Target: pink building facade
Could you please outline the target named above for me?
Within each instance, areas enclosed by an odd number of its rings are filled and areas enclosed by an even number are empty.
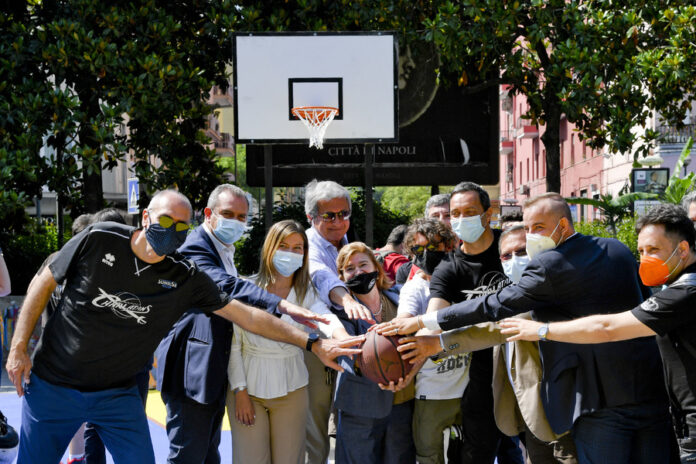
[[[500,119],[501,130],[500,143],[500,203],[522,205],[527,198],[546,192],[546,150],[541,139],[546,127],[533,125],[530,121],[523,118],[528,109],[527,98],[522,95],[510,96],[505,85],[501,88]],[[563,119],[561,123],[561,158],[560,162],[561,174],[561,194],[566,197],[596,197],[603,192],[602,186],[607,184],[604,175],[604,157],[580,140],[575,126]],[[572,208],[576,220],[591,220],[600,218],[594,207],[578,205]]]

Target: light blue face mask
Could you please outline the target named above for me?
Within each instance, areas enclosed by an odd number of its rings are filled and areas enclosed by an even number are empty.
[[[224,218],[224,217],[217,215],[217,223],[214,232],[215,236],[222,242],[227,245],[230,245],[239,240],[246,230],[246,224],[237,220]]]
[[[273,265],[278,273],[286,277],[290,277],[297,270],[302,267],[304,256],[301,254],[280,250],[276,250],[272,259]]]
[[[451,219],[451,226],[456,235],[463,241],[469,243],[473,243],[477,241],[483,233],[485,229],[481,221],[483,214],[475,216],[454,218]]]
[[[511,259],[502,262],[502,266],[507,277],[514,283],[518,283],[520,279],[522,273],[526,267],[530,260],[530,257],[526,255],[522,256],[513,255]]]

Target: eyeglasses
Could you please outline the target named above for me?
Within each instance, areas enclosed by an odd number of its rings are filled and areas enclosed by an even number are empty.
[[[327,212],[319,215],[323,222],[335,222],[337,218],[340,220],[348,220],[352,212],[348,210],[343,210],[336,212]]]
[[[157,220],[160,226],[167,229],[172,228],[170,227],[175,226],[176,232],[181,232],[189,230],[189,224],[183,221],[175,222],[174,219],[169,216],[165,215],[160,215]]]
[[[514,256],[525,256],[527,255],[526,248],[521,248],[508,253],[504,254],[500,256],[501,261],[506,261],[510,259]]]
[[[436,242],[438,243],[429,243],[426,245],[417,245],[410,248],[412,254],[417,255],[421,255],[426,249],[429,251],[439,251],[437,250],[441,242]]]

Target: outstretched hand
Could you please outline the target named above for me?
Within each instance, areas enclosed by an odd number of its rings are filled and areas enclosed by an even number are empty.
[[[340,365],[335,362],[335,358],[339,356],[348,356],[352,358],[353,356],[361,353],[361,348],[351,348],[361,346],[365,339],[365,335],[360,335],[343,340],[321,339],[312,345],[312,352],[321,360],[323,364],[340,372],[344,370]]]
[[[366,306],[353,299],[349,300],[345,301],[344,310],[347,316],[351,319],[359,319],[364,320],[374,325],[375,321],[372,313]]]
[[[506,341],[515,341],[519,340],[536,341],[540,339],[538,333],[539,330],[543,323],[527,319],[513,318],[508,318],[499,322],[499,326],[501,327],[501,333],[509,336]]]
[[[314,329],[318,328],[316,322],[319,322],[327,324],[331,321],[324,315],[315,314],[314,312],[284,300],[278,307],[278,310],[282,313],[290,316],[293,320],[310,328]]]
[[[412,364],[422,364],[429,358],[441,352],[442,348],[440,344],[439,335],[420,335],[403,337],[399,341],[400,346],[396,348],[401,354],[402,359],[408,361]]]
[[[405,388],[411,383],[422,366],[423,362],[414,365],[408,375],[404,378],[400,378],[396,385],[392,380],[388,385],[379,383],[377,384],[383,390],[389,390],[395,393]]]
[[[419,325],[419,317],[410,317],[408,318],[396,318],[391,320],[391,321],[379,324],[371,329],[384,336],[403,335],[411,334],[417,332],[421,327]]]

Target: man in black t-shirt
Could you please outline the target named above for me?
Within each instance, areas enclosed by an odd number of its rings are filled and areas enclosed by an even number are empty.
[[[341,369],[332,360],[336,355],[357,353],[331,340],[318,340],[264,312],[230,299],[192,262],[175,252],[187,235],[192,208],[185,196],[168,189],[156,195],[142,215],[143,230],[110,223],[94,224],[69,241],[31,287],[18,320],[7,364],[9,376],[23,400],[18,463],[58,462],[73,434],[83,422],[92,422],[117,463],[155,463],[146,417],[134,381],[135,375],[146,363],[160,340],[184,312],[193,308],[204,313],[215,313],[253,332],[312,350],[326,365]],[[33,359],[28,359],[27,344],[31,333],[57,282],[65,280],[65,288],[59,306],[46,325]],[[300,321],[324,320],[308,310],[292,305],[280,309]]]
[[[600,343],[652,336],[656,337],[663,363],[666,384],[670,400],[675,430],[679,439],[681,463],[696,462],[696,346],[696,232],[691,221],[681,207],[669,204],[662,204],[655,207],[638,220],[638,249],[641,255],[640,278],[646,286],[666,286],[635,308],[621,313],[596,315],[563,322],[544,323],[513,318],[502,321],[503,332],[512,335],[508,340],[534,340],[543,339],[579,344]]]
[[[498,239],[501,231],[490,229],[491,212],[489,195],[479,185],[469,182],[462,182],[456,186],[450,196],[450,219],[452,228],[462,242],[448,260],[443,260],[433,273],[430,283],[430,299],[427,312],[432,312],[469,298],[488,293],[506,281],[498,254]],[[462,463],[480,464],[493,463],[501,440],[510,441],[496,426],[493,411],[492,380],[492,348],[473,352],[469,373],[470,380],[462,399],[463,436]],[[518,450],[513,458],[511,462],[523,462]]]

